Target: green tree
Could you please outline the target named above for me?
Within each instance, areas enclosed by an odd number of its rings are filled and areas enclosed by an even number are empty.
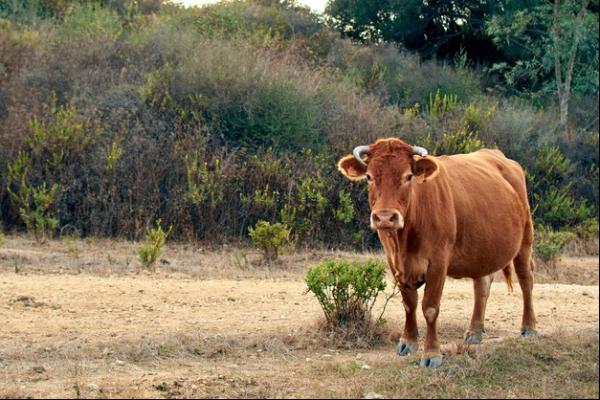
[[[554,2],[540,1],[509,0],[504,2],[500,12],[489,19],[486,24],[486,31],[493,39],[496,46],[501,49],[505,56],[503,60],[494,64],[491,70],[502,74],[508,86],[517,90],[540,94],[555,93],[560,110],[560,123],[563,128],[567,126],[570,95],[575,92],[590,94],[598,94],[598,3],[587,0],[555,0]]]
[[[400,43],[406,48],[417,51],[426,58],[433,56],[445,57],[455,55],[464,50],[472,58],[476,59],[488,56],[491,42],[485,35],[484,22],[489,15],[495,11],[498,2],[483,0],[478,1],[470,0],[385,0],[381,1],[361,0],[330,0],[325,12],[331,16],[331,24],[345,35],[358,40],[380,40]]]
[[[511,0],[489,1],[454,0],[446,1],[430,0],[386,0],[377,2],[366,0],[330,0],[326,12],[330,17],[330,23],[345,35],[360,41],[378,41],[396,42],[408,49],[418,51],[425,59],[434,56],[443,59],[455,59],[459,65],[472,62],[484,65],[492,78],[499,77],[510,93],[530,96],[542,100],[550,97],[557,97],[560,110],[560,120],[563,127],[567,125],[570,94],[576,92],[589,95],[598,93],[598,0]]]

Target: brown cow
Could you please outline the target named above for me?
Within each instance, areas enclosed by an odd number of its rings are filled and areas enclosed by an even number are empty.
[[[484,327],[484,314],[493,274],[502,269],[510,287],[511,265],[513,263],[523,294],[524,307],[521,336],[534,335],[536,322],[532,305],[533,267],[531,258],[533,238],[533,229],[523,170],[518,163],[505,157],[501,151],[485,149],[469,154],[434,157],[428,156],[425,149],[409,145],[396,138],[380,139],[370,146],[357,146],[352,154],[340,159],[338,169],[351,180],[367,179],[369,203],[371,211],[370,225],[377,233],[384,248],[388,263],[401,289],[406,316],[404,330],[397,349],[399,355],[403,356],[418,350],[418,333],[416,315],[418,298],[417,289],[426,282],[422,307],[427,324],[424,353],[421,362],[421,367],[438,367],[442,362],[436,324],[440,309],[440,301],[446,276],[457,278],[473,278],[475,301],[470,327],[465,336],[466,343],[480,343]]]

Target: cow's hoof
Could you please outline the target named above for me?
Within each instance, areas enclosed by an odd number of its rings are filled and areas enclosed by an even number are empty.
[[[521,330],[520,337],[528,337],[537,336],[538,334],[536,330],[531,328],[522,328]]]
[[[482,333],[478,332],[475,332],[469,331],[465,334],[464,343],[469,344],[480,344],[482,341]]]
[[[418,349],[418,343],[414,342],[415,343],[401,341],[397,346],[396,351],[399,356],[405,356],[417,351]]]
[[[440,366],[441,366],[443,358],[441,355],[435,355],[437,356],[423,357],[420,362],[420,367],[423,368],[436,368]]]

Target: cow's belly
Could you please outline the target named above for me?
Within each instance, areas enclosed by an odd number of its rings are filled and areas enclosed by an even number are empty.
[[[505,201],[497,201],[493,208],[482,208],[483,212],[463,222],[459,228],[456,242],[450,260],[448,268],[448,275],[455,278],[470,277],[481,277],[495,272],[507,266],[516,256],[521,249],[526,222],[518,209],[519,205],[512,198]]]
[[[454,278],[479,278],[496,272],[502,269],[511,263],[519,250],[520,246],[514,246],[512,250],[501,254],[489,254],[488,256],[474,255],[471,257],[466,256],[452,260],[449,266],[447,275]]]

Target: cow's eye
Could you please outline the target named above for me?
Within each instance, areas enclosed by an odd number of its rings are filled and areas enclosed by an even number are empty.
[[[371,182],[373,179],[372,175],[368,173],[366,175],[367,181]]]
[[[407,174],[405,177],[405,181],[407,182],[411,181],[411,180],[413,176],[413,174]]]

